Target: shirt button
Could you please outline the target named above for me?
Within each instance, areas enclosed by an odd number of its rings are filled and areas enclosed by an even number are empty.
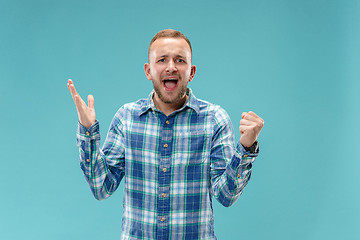
[[[90,162],[90,159],[86,159],[87,162]]]
[[[163,148],[167,148],[168,146],[169,145],[165,143],[163,146],[165,147]]]
[[[86,134],[88,136],[91,134],[87,131]]]
[[[165,123],[168,125],[170,123],[167,119]]]
[[[165,172],[168,170],[165,168],[162,169],[164,173]]]
[[[239,174],[237,174],[237,177],[240,178],[242,176]]]
[[[166,193],[162,193],[162,197],[166,197]]]
[[[166,218],[162,217],[161,216],[160,221],[164,222],[166,220],[164,219]]]
[[[244,159],[245,158],[249,156],[246,154],[243,155]]]

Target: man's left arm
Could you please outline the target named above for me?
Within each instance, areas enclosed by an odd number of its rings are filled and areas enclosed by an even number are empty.
[[[211,150],[211,182],[213,195],[223,206],[231,206],[238,198],[249,181],[251,174],[252,163],[254,162],[259,150],[257,138],[265,122],[253,112],[243,113],[239,128],[241,135],[241,137],[235,148],[234,134],[232,125],[229,117],[225,110],[219,108],[214,117],[214,133]]]

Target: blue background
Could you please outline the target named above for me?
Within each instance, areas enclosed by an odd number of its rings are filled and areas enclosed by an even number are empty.
[[[242,111],[254,110],[266,121],[260,137],[261,153],[254,165],[252,178],[242,196],[234,206],[226,209],[215,202],[215,231],[219,239],[360,239],[359,145],[360,87],[360,0],[314,0],[290,1],[286,0],[220,1],[199,0],[167,1],[163,0],[143,1],[90,1],[0,0],[0,125],[1,129],[0,148],[0,239],[120,239],[123,183],[110,199],[100,202],[94,199],[80,169],[75,139],[77,116],[74,104],[66,86],[67,79],[72,78],[82,98],[94,94],[97,117],[101,124],[101,135],[105,136],[112,117],[121,105],[147,96],[153,87],[143,73],[143,65],[147,60],[148,44],[155,33],[166,28],[173,28],[181,31],[189,37],[193,46],[193,62],[197,67],[196,79],[189,85],[197,97],[220,105],[227,110],[237,131]]]

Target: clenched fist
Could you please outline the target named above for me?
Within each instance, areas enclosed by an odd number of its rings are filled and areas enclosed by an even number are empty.
[[[253,145],[257,139],[258,136],[264,124],[264,120],[251,111],[247,112],[243,112],[242,114],[242,118],[240,121],[240,126],[239,128],[241,136],[240,139],[240,143],[245,147],[249,147]]]

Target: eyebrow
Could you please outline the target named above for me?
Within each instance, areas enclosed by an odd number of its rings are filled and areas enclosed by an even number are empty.
[[[159,58],[169,57],[168,56],[170,55],[165,55],[167,54],[159,56]],[[186,58],[184,56],[180,55],[176,55],[177,58]]]

